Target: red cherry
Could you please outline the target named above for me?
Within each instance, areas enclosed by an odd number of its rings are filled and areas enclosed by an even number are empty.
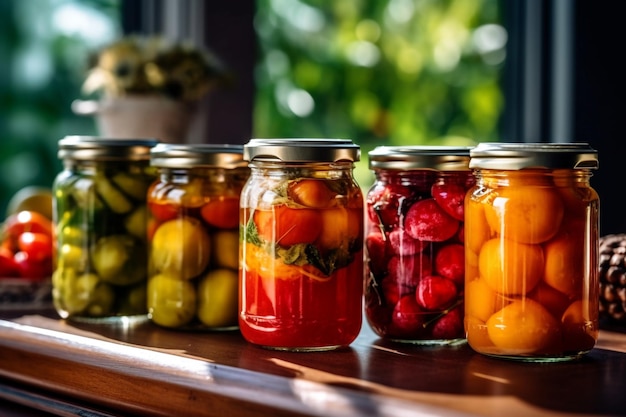
[[[405,197],[409,195],[409,191],[403,186],[396,184],[389,184],[385,185],[375,185],[369,192],[367,196],[367,211],[369,220],[376,225],[381,225],[386,230],[390,230],[394,228],[399,224],[399,220],[401,208],[401,202]]]
[[[446,213],[458,220],[463,221],[464,219],[464,201],[466,190],[464,187],[458,184],[448,183],[435,183],[431,189],[431,193],[435,200]]]
[[[382,276],[386,273],[388,260],[387,257],[387,249],[386,242],[381,232],[372,232],[366,237],[365,242],[366,249],[368,258],[369,258],[368,265],[370,272],[377,277]]]
[[[389,328],[389,336],[407,338],[415,338],[419,336],[419,334],[424,332],[424,315],[422,310],[415,300],[413,296],[409,295],[401,298],[396,305],[393,311],[391,321]]]
[[[20,277],[34,279],[40,279],[50,277],[52,273],[52,261],[50,258],[40,261],[30,258],[27,252],[19,251],[14,255],[14,259],[20,271]]]
[[[416,291],[416,300],[420,307],[430,311],[444,310],[445,308],[450,307],[457,297],[458,294],[456,286],[452,281],[442,277],[434,275],[421,278]]]
[[[15,261],[13,253],[8,249],[4,247],[0,247],[0,277],[20,277],[20,268],[16,261]]]
[[[459,306],[440,317],[432,326],[432,335],[433,339],[448,339],[463,338],[464,334],[463,317],[462,306]]]
[[[419,201],[412,205],[407,212],[404,223],[405,231],[413,238],[424,241],[438,242],[447,240],[455,235],[459,227],[459,221],[446,213],[436,202],[433,198]]]
[[[465,263],[464,262],[464,246],[460,244],[449,244],[440,248],[436,254],[434,262],[435,270],[437,274],[454,282],[457,286],[462,287],[464,284]]]

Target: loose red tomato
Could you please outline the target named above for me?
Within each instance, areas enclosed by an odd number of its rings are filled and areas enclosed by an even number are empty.
[[[162,203],[154,201],[150,201],[148,204],[149,209],[153,217],[160,222],[164,222],[178,217],[179,210],[179,206],[175,205],[171,203]]]
[[[238,227],[239,223],[239,197],[233,197],[221,196],[211,200],[202,207],[201,212],[201,216],[206,223],[212,226],[222,229],[232,229]]]
[[[3,227],[5,237],[13,239],[17,239],[20,234],[27,232],[40,233],[52,236],[53,225],[51,220],[47,218],[42,214],[34,211],[20,211],[20,212],[9,215],[5,220]]]
[[[42,261],[52,257],[53,249],[51,236],[43,233],[24,232],[18,236],[17,245],[19,250],[27,253],[29,258],[34,261]]]
[[[310,243],[314,242],[320,233],[322,221],[321,215],[318,210],[308,209],[296,209],[290,208],[284,205],[277,205],[271,210],[256,210],[254,214],[254,220],[257,227],[258,234],[262,239],[270,241],[274,240],[278,244],[284,246],[288,246],[301,243]]]
[[[20,269],[18,265],[15,261],[13,257],[13,253],[9,250],[3,247],[4,248],[0,248],[0,277],[20,277]]]
[[[42,261],[37,261],[29,257],[28,252],[20,251],[14,255],[14,259],[19,269],[19,276],[23,278],[38,279],[50,277],[52,273],[52,259],[46,259]]]

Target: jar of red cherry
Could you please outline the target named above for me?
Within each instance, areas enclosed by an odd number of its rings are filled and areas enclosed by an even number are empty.
[[[242,145],[204,144],[160,144],[151,149],[150,164],[158,170],[158,179],[152,183],[147,193],[149,216],[148,234],[149,238],[149,263],[147,291],[148,316],[152,322],[163,327],[192,330],[232,330],[237,329],[239,233],[239,198],[241,190],[249,175],[249,170],[242,156]]]
[[[470,166],[474,171],[477,182],[466,198],[465,226],[466,270],[465,306],[467,339],[471,348],[482,354],[524,361],[545,362],[566,361],[578,358],[592,349],[598,337],[599,295],[598,267],[599,245],[598,221],[599,211],[599,197],[590,185],[591,172],[598,167],[597,152],[584,143],[481,143],[470,151]]]
[[[463,300],[465,271],[464,248],[464,200],[466,193],[475,183],[469,165],[469,147],[435,146],[412,146],[406,147],[380,146],[369,152],[369,166],[375,176],[375,182],[367,193],[366,258],[365,312],[369,324],[378,335],[389,340],[416,344],[443,345],[465,342]]]
[[[239,315],[240,330],[247,341],[266,348],[297,351],[318,351],[345,347],[354,341],[360,331],[362,322],[363,274],[363,195],[353,176],[354,162],[359,160],[360,148],[350,140],[332,139],[252,139],[244,148],[244,158],[249,161],[251,175],[241,194],[240,310]]]

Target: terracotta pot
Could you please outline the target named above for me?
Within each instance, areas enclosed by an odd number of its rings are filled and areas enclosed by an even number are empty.
[[[111,138],[156,138],[163,142],[172,143],[185,143],[196,112],[197,106],[193,103],[171,100],[163,97],[153,96],[127,96],[105,98],[99,101],[85,101],[77,100],[72,104],[72,108],[75,113],[83,115],[91,115],[96,118],[97,128],[101,136]]]

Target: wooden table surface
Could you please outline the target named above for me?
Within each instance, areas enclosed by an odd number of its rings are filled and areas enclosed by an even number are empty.
[[[121,325],[81,324],[63,321],[50,314],[29,314],[0,318],[0,412],[10,404],[66,416],[154,415],[159,416],[394,416],[566,416],[626,416],[626,332],[602,330],[597,346],[580,361],[548,364],[521,363],[491,358],[476,353],[466,344],[450,347],[423,347],[385,342],[376,337],[367,324],[349,349],[328,352],[298,353],[266,350],[248,344],[238,332],[196,333],[166,330],[146,321]]]

